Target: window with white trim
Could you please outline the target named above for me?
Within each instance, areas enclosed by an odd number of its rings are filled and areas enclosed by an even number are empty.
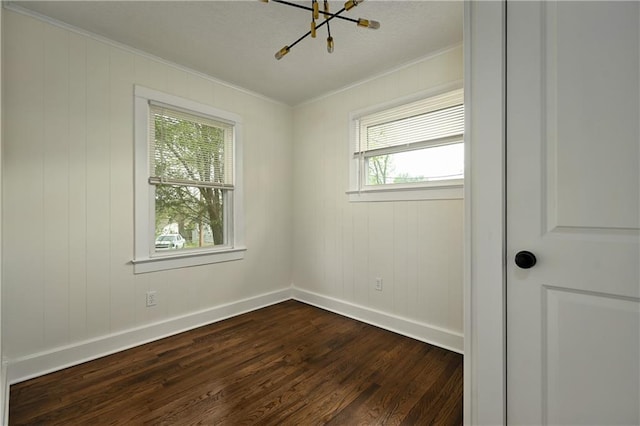
[[[185,99],[136,86],[135,96],[136,144],[136,199],[135,272],[148,272],[243,258],[241,184],[240,118],[236,115]]]
[[[400,199],[461,198],[464,170],[464,109],[462,88],[444,93],[387,107],[376,108],[352,114],[351,119],[352,131],[351,185],[349,193],[351,201],[370,201]],[[440,190],[440,195],[433,192]]]

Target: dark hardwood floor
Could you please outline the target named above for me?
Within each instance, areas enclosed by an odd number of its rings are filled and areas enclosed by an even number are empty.
[[[462,424],[462,355],[442,349],[294,301],[282,303],[11,386],[9,424],[122,424],[319,425],[395,425]]]

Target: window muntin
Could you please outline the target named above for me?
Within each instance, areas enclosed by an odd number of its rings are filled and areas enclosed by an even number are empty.
[[[352,191],[359,191],[423,187],[437,187],[461,185],[464,171],[464,146],[463,142],[464,120],[463,91],[460,89],[364,114],[354,115],[355,137],[352,165],[355,169],[356,187],[352,187]]]

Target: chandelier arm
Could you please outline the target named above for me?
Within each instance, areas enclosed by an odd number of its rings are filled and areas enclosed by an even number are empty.
[[[345,19],[354,22],[358,23],[358,20],[352,19],[341,16],[339,15],[347,9],[343,7],[343,8],[338,11],[338,12],[334,14],[330,14],[330,13],[327,15],[331,15],[327,18],[321,23],[317,25],[317,29],[324,25],[326,24],[328,26],[330,21],[335,18]]]
[[[343,8],[340,11],[334,14],[333,13],[323,12],[322,13],[326,18],[327,14],[330,17],[326,19],[338,18],[344,20],[352,22],[357,24],[359,20],[339,15],[339,14],[347,9]],[[275,3],[279,3],[291,6],[310,11],[313,11],[313,8],[307,6],[301,5],[284,0],[270,0]]]
[[[321,23],[316,26],[316,28],[319,28],[326,24],[327,26],[331,20],[335,17],[339,17],[338,15],[346,10],[347,9],[343,8],[335,14],[326,19]],[[288,46],[289,49],[293,48],[293,47],[305,38],[311,34],[311,31],[308,31],[308,32],[289,45]]]
[[[311,31],[308,31],[308,32],[289,45],[288,46],[289,50],[305,38],[309,36],[311,33]]]

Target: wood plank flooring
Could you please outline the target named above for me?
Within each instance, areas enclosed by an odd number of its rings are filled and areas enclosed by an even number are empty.
[[[462,356],[458,354],[405,337],[295,301],[282,303],[11,386],[9,424],[157,424],[168,425],[199,424],[222,425],[393,425],[462,424]]]

